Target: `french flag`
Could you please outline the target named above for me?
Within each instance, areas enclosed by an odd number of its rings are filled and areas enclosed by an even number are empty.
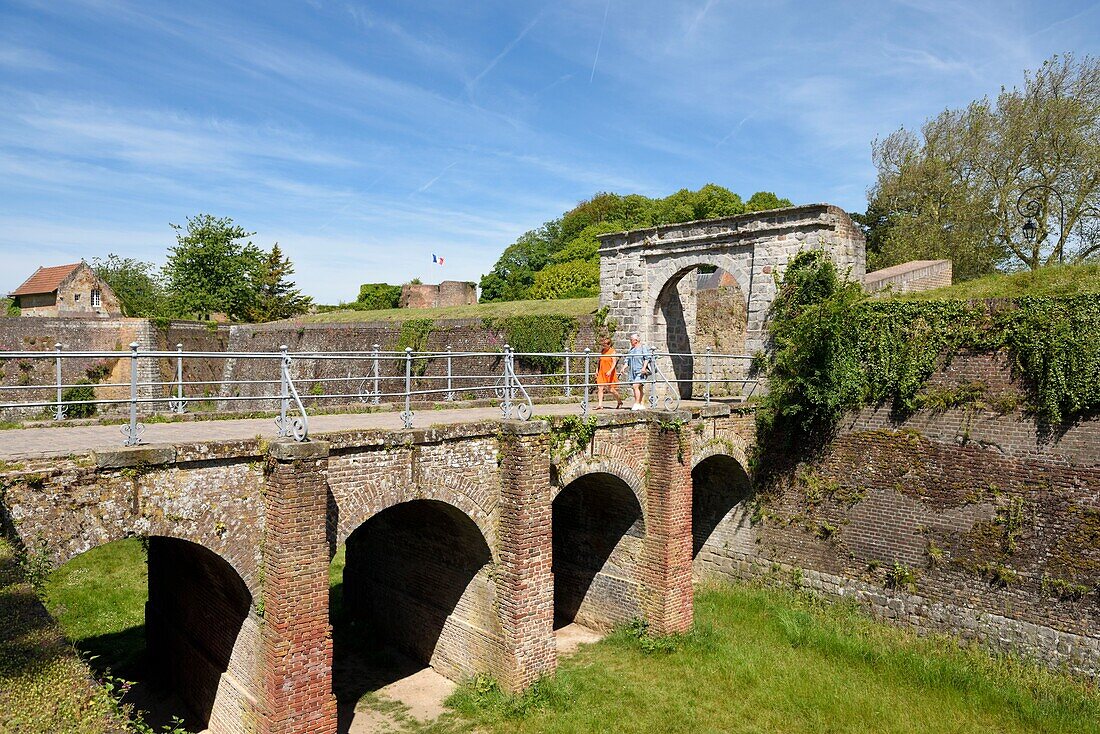
[[[438,265],[443,266],[444,264],[444,258],[441,256],[437,257],[433,252],[432,259],[433,263],[437,263]]]

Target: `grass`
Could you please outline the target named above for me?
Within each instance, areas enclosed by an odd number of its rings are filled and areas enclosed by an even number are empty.
[[[1100,732],[1100,696],[1078,683],[1027,664],[991,657],[980,650],[962,649],[946,638],[925,639],[873,621],[849,605],[826,605],[796,593],[741,585],[698,588],[695,631],[663,645],[626,629],[562,662],[557,673],[523,696],[506,696],[484,679],[465,684],[449,702],[480,731],[554,733],[607,731],[626,732],[897,732]]]
[[[117,706],[103,690],[93,685],[88,669],[69,643],[64,639],[58,626],[45,612],[33,588],[25,582],[13,546],[0,536],[0,732],[49,732],[59,734],[105,734],[124,730]]]
[[[670,638],[651,638],[641,626],[627,627],[561,661],[558,671],[521,696],[508,696],[487,676],[467,682],[448,701],[453,710],[434,722],[416,723],[400,705],[368,693],[359,704],[385,714],[401,731],[434,734],[465,732],[552,733],[611,731],[636,733],[679,732],[906,732],[1050,732],[1100,734],[1100,695],[1080,682],[1010,658],[997,658],[944,637],[922,638],[868,618],[852,604],[825,604],[801,593],[749,585],[706,585],[696,588],[696,628],[687,634]],[[3,716],[32,716],[82,706],[96,713],[85,670],[48,620],[18,611],[37,602],[28,586],[13,579],[11,546],[0,544],[0,731],[5,731]],[[120,638],[140,624],[146,590],[144,558],[139,540],[127,540],[104,546],[74,559],[49,577],[47,603],[69,636],[83,649]],[[101,650],[101,664],[133,665],[134,651],[115,642]],[[338,615],[344,557],[342,548],[329,568],[334,610]],[[67,724],[25,729],[31,731],[98,732],[106,730]]]
[[[414,319],[450,320],[457,319],[500,318],[522,315],[548,315],[579,316],[595,313],[599,309],[598,298],[498,302],[459,306],[416,309],[392,309],[369,311],[348,310],[314,314],[296,318],[294,322],[313,323],[341,323],[345,322],[402,321]]]
[[[67,638],[88,655],[94,657],[93,664],[96,668],[110,668],[113,674],[129,679],[141,678],[144,652],[144,607],[148,594],[147,569],[144,550],[139,539],[130,538],[101,546],[76,557],[52,573],[45,586],[48,610],[59,623]]]
[[[1006,274],[996,274],[958,283],[951,286],[922,292],[895,295],[891,297],[900,300],[945,300],[954,299],[965,300],[995,298],[1014,298],[1024,296],[1062,297],[1087,294],[1100,294],[1100,263],[1068,266],[1049,266],[1036,271],[1028,271]]]

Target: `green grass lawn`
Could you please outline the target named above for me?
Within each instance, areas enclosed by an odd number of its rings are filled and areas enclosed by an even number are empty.
[[[594,313],[599,309],[598,298],[593,298],[499,302],[460,306],[416,309],[392,309],[368,311],[345,310],[303,316],[294,320],[309,323],[326,323],[388,321],[404,321],[412,319],[428,319],[437,320],[460,319],[498,318],[521,315],[559,315],[576,317]]]
[[[1013,298],[1023,296],[1038,296],[1061,297],[1086,294],[1100,294],[1100,264],[1085,264],[1072,266],[1051,266],[1033,272],[1029,271],[1007,274],[997,274],[958,283],[948,287],[921,292],[895,295],[891,298],[905,300],[942,300],[957,299],[961,300],[995,298]]]
[[[49,611],[60,624],[65,634],[80,650],[93,657],[93,667],[99,669],[110,668],[113,674],[128,679],[141,678],[145,645],[144,636],[144,606],[148,596],[147,568],[144,549],[139,539],[131,538],[101,546],[74,558],[51,574],[46,584],[46,604]]]
[[[562,662],[558,672],[525,697],[510,697],[468,684],[450,702],[480,730],[499,732],[791,732],[897,732],[1100,732],[1100,700],[1096,692],[1030,665],[994,659],[980,650],[961,650],[946,638],[924,639],[870,620],[852,606],[824,604],[792,592],[741,585],[699,588],[696,598],[697,631],[682,638],[674,651],[653,650],[651,645],[624,630]]]

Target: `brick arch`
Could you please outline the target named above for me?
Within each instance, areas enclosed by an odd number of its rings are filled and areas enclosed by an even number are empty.
[[[353,496],[336,499],[339,517],[333,550],[348,539],[351,533],[372,517],[389,508],[416,500],[433,500],[452,506],[467,516],[479,530],[492,553],[494,562],[499,561],[495,524],[497,509],[496,500],[487,490],[474,484],[464,477],[447,472],[432,472],[415,485],[407,481],[407,474],[394,474],[376,483],[367,485]]]
[[[190,481],[183,472],[162,468],[135,474],[103,472],[90,468],[52,467],[43,471],[8,475],[4,480],[9,486],[5,507],[0,508],[0,525],[6,525],[31,552],[45,553],[55,567],[99,546],[134,537],[161,537],[190,542],[220,556],[241,578],[255,599],[259,594],[258,551],[263,524],[263,506],[254,482],[263,475],[241,463],[228,472],[222,466],[216,474],[204,475],[205,467],[190,470]],[[215,476],[229,477],[230,486],[213,484]],[[63,512],[58,513],[57,502],[64,502]]]
[[[747,472],[748,466],[747,450],[748,446],[744,439],[734,433],[725,433],[719,437],[707,439],[697,438],[693,440],[692,453],[692,469],[699,465],[702,461],[716,455],[724,455],[736,460]]]
[[[560,491],[577,479],[587,474],[603,473],[615,476],[626,484],[634,494],[644,514],[645,502],[645,491],[643,478],[632,465],[631,460],[637,463],[637,457],[631,457],[622,447],[611,445],[600,447],[601,452],[591,455],[579,453],[570,458],[562,465],[555,465],[557,472],[557,482],[551,486],[551,500],[557,497]]]

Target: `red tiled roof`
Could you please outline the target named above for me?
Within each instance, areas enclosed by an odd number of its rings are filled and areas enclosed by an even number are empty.
[[[15,296],[53,293],[59,286],[81,263],[50,267],[41,267],[17,289],[8,295]]]

